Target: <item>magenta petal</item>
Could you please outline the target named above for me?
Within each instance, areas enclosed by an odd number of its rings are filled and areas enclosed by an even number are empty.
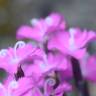
[[[70,91],[72,90],[72,86],[69,84],[65,82],[64,83],[59,85],[55,90],[54,92],[55,94],[59,94]]]
[[[41,58],[42,56],[42,52],[39,48],[35,47],[34,47],[30,44],[26,44],[22,47],[19,47],[15,49],[16,48],[12,48],[6,49],[7,51],[5,56],[0,55],[2,56],[0,56],[0,60],[1,64],[0,62],[0,68],[2,68],[9,73],[13,75],[13,74],[17,72],[17,68],[19,67],[25,62],[29,60],[33,61],[31,60],[35,58],[34,57],[38,58],[36,57],[40,58],[39,57]],[[3,53],[2,51],[1,53]]]
[[[85,63],[82,63],[81,66],[83,73],[84,77],[87,79],[95,82],[96,80],[96,75],[95,77],[96,73],[95,75],[96,71],[96,56],[94,55],[92,56],[90,56]]]
[[[48,29],[49,29],[49,33],[50,32],[58,30],[64,30],[66,26],[65,20],[64,22],[63,20],[63,16],[60,14],[56,13],[52,13],[47,17],[46,16],[45,21],[47,19],[51,19],[51,23]],[[50,21],[49,20],[49,22],[50,22]]]
[[[30,26],[29,26],[23,25],[25,26],[21,26],[17,31],[17,39],[24,39],[25,38],[30,39],[34,39],[38,41],[40,41],[42,38],[42,34],[41,34],[39,29],[37,28],[33,28]]]
[[[81,49],[78,49],[79,46],[78,45],[76,51],[75,49],[73,50],[70,49],[69,42],[69,36],[68,32],[60,32],[60,33],[55,35],[54,37],[49,40],[48,45],[48,49],[53,50],[58,50],[65,54],[65,55],[69,55],[73,56],[78,59],[80,59],[85,55],[86,51],[86,49],[85,48]],[[65,39],[65,37],[66,37],[66,38]],[[58,45],[59,45],[59,46],[58,47]]]

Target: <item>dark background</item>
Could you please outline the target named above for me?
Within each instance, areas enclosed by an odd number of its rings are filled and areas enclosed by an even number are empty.
[[[51,12],[55,12],[53,11],[59,12],[63,14],[64,14],[65,19],[68,24],[68,26],[73,27],[78,27],[78,26],[82,28],[93,29],[95,30],[96,28],[96,0],[0,0],[0,48],[5,47],[6,47],[12,43],[14,43],[15,38],[16,30],[19,26],[23,24],[27,24],[30,23],[30,20],[35,17],[35,18],[37,17],[38,18],[42,16],[46,16]]]

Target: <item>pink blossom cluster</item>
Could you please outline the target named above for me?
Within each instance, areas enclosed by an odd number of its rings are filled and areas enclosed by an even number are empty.
[[[73,88],[69,81],[73,78],[72,66],[71,57],[73,57],[80,62],[80,66],[83,76],[85,80],[96,81],[96,75],[95,77],[96,67],[96,55],[90,55],[87,50],[87,45],[91,42],[96,39],[96,34],[94,31],[82,30],[79,28],[68,28],[63,16],[61,14],[57,13],[51,13],[50,15],[45,18],[35,19],[37,18],[35,18],[30,21],[30,25],[23,25],[17,30],[16,35],[17,40],[20,40],[13,47],[9,47],[6,49],[1,49],[0,52],[0,68],[6,71],[7,75],[4,79],[0,84],[0,96],[63,96],[65,92],[66,93],[72,91]],[[25,43],[24,41],[20,41],[24,39],[29,39],[33,41]]]

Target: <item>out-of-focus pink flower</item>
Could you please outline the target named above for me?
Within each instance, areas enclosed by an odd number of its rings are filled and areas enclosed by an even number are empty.
[[[49,53],[47,57],[42,60],[34,60],[34,63],[29,65],[26,64],[23,66],[22,67],[25,73],[25,76],[31,76],[32,73],[36,74],[36,77],[39,78],[45,75],[50,73],[51,72],[59,71],[57,72],[61,71],[64,73],[62,74],[66,76],[63,77],[72,77],[72,70],[70,61],[68,61],[68,60],[63,54],[59,53],[54,53],[56,54]],[[47,60],[44,60],[45,59]]]
[[[17,31],[17,39],[25,39],[23,38],[32,39],[37,41],[41,41],[41,42],[45,41],[48,36],[48,34],[53,33],[59,30],[64,30],[66,25],[65,22],[64,20],[63,22],[63,19],[61,15],[62,14],[55,13],[53,13],[51,14],[45,18],[43,19],[37,20],[39,19],[32,19],[31,22],[33,26],[29,26],[25,25],[21,26]]]
[[[88,56],[88,57],[83,59],[81,62],[80,67],[81,65],[82,72],[85,78],[91,81],[95,81],[96,83],[96,73],[95,75],[96,71],[96,55],[91,55],[93,56]]]
[[[54,87],[56,83],[56,80],[53,78],[48,78],[43,81],[42,85],[35,88],[34,87],[33,95],[36,96],[48,96],[52,95],[57,96],[63,96],[63,93],[66,92],[67,92],[72,90],[72,86],[66,82],[60,83],[55,89]],[[41,87],[43,90],[43,92],[41,91],[40,90]],[[43,79],[44,79],[44,78],[43,77]]]
[[[58,96],[56,95],[63,96],[64,92],[67,92],[72,90],[72,86],[66,82],[60,83],[59,84],[55,89],[54,86],[56,84],[56,80],[53,78],[47,78],[49,79],[45,80],[43,88],[44,88],[44,96],[50,96],[51,95]]]
[[[85,29],[83,32],[79,29],[77,28],[70,28],[68,32],[63,31],[65,32],[59,32],[61,33],[57,34],[49,40],[48,44],[48,48],[51,50],[57,49],[58,50],[64,53],[65,54],[67,54],[73,56],[78,59],[84,58],[82,57],[85,55],[86,51],[86,45],[91,41],[94,39],[96,39],[96,35],[95,32],[91,31],[87,32]]]
[[[13,74],[17,72],[17,68],[20,67],[20,66],[24,60],[29,59],[33,59],[31,58],[35,56],[38,55],[36,56],[42,55],[40,52],[40,50],[38,48],[34,47],[30,44],[26,44],[22,41],[19,41],[15,44],[14,48],[11,48],[11,47],[7,49],[2,49],[0,52],[0,68],[1,68],[5,69],[8,73]]]
[[[59,94],[70,91],[72,90],[72,86],[66,82],[61,83],[56,89],[55,88],[54,94]],[[61,94],[60,96],[62,96]]]
[[[14,79],[12,76],[7,78],[6,79],[3,83],[0,83],[0,96],[32,96],[32,88],[34,88],[34,86],[32,78],[28,78],[24,77],[19,79],[18,81],[14,80]]]

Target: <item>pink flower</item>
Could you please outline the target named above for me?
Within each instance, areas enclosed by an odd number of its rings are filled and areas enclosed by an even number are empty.
[[[83,32],[79,29],[77,28],[70,28],[68,32],[63,31],[65,32],[59,32],[59,34],[57,34],[49,40],[48,45],[48,49],[52,50],[56,49],[64,53],[65,54],[73,56],[78,59],[84,58],[82,57],[85,55],[86,51],[86,45],[91,41],[94,39],[96,39],[96,35],[95,32],[91,31],[87,32],[85,29]]]
[[[58,96],[63,96],[63,93],[66,92],[71,91],[72,90],[72,86],[66,82],[60,83],[59,84],[55,89],[54,87],[56,83],[56,80],[53,78],[49,78],[47,79],[46,79],[43,85],[44,93],[43,92],[44,96],[48,96],[52,95],[55,96],[60,95]]]
[[[23,71],[24,69],[25,75],[26,76],[31,76],[32,74],[36,74],[36,78],[39,78],[46,75],[47,74],[49,74],[51,72],[58,71],[59,72],[60,71],[64,73],[62,74],[66,76],[63,77],[67,78],[65,77],[72,77],[72,70],[70,61],[68,61],[68,60],[63,54],[59,53],[54,53],[56,54],[49,53],[47,57],[40,60],[41,59],[36,60],[35,59],[33,64],[29,64],[29,65],[25,63],[22,67]]]
[[[49,79],[45,79],[42,84],[42,85],[35,88],[34,87],[33,96],[48,96],[52,95],[57,96],[58,95],[59,96],[63,96],[64,91],[65,92],[68,92],[72,90],[72,86],[66,82],[64,82],[61,84],[59,84],[55,89],[54,87],[56,83],[56,80],[53,78],[47,78]],[[43,90],[43,92],[41,91],[40,90],[41,87]],[[43,77],[43,79],[44,79],[44,78]]]
[[[18,81],[14,80],[15,79],[11,76],[12,77],[8,77],[4,82],[5,83],[0,83],[0,96],[31,96],[32,95],[32,91],[31,93],[33,86],[34,88],[34,85],[32,79],[33,78],[29,78],[23,77],[25,78],[20,78]]]
[[[0,52],[0,60],[1,64],[0,62],[0,68],[1,68],[5,69],[8,73],[13,74],[17,72],[18,67],[20,67],[22,65],[23,61],[27,60],[28,59],[32,59],[32,57],[34,57],[42,55],[40,52],[40,50],[38,48],[34,47],[30,44],[26,44],[22,41],[18,41],[15,45],[14,48],[11,48],[11,47],[7,49],[2,49]]]
[[[65,22],[63,20],[62,16],[60,14],[56,13],[53,13],[51,14],[47,17],[44,19],[39,19],[41,20],[36,19],[32,19],[31,22],[33,26],[34,27],[30,26],[24,25],[20,27],[17,31],[17,39],[21,39],[25,38],[32,39],[37,41],[41,41],[42,42],[43,40],[43,43],[46,39],[48,35],[48,34],[53,33],[59,30],[64,30],[65,28]]]
[[[96,71],[96,55],[91,55],[93,56],[88,56],[82,60],[81,61],[81,65],[80,65],[82,69],[82,72],[85,78],[91,81],[96,81],[96,73],[95,75]]]
[[[60,94],[66,92],[70,92],[72,90],[72,86],[66,82],[61,83],[56,89],[55,88],[54,94]],[[62,96],[61,94],[60,96]]]

